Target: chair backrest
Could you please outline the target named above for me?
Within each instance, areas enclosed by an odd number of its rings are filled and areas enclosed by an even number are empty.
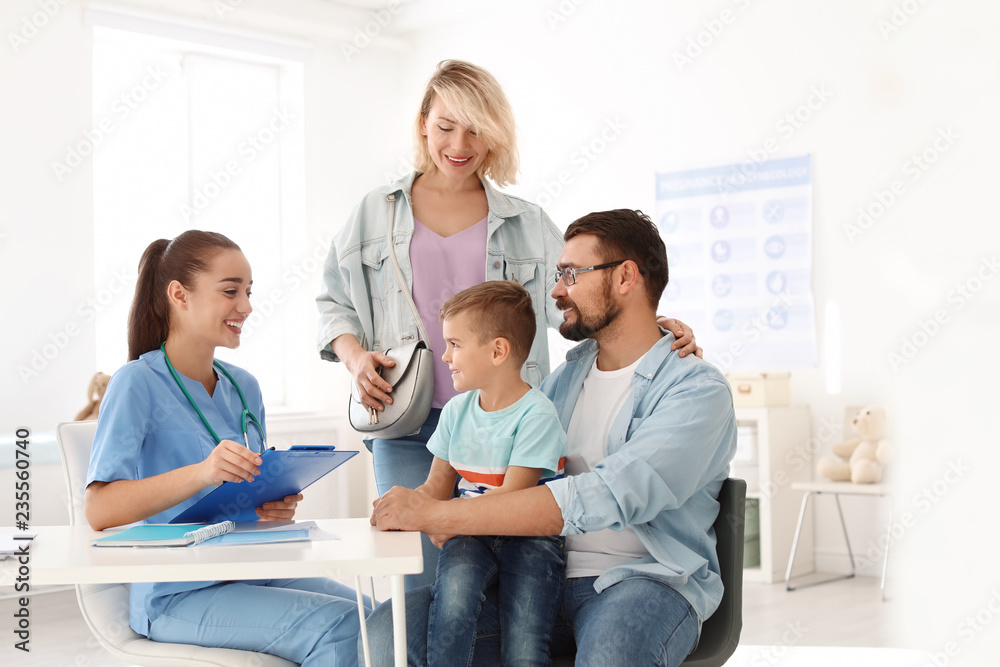
[[[124,643],[144,639],[129,627],[129,586],[125,584],[104,584],[100,585],[77,585],[77,596],[84,619],[100,643],[115,655]],[[67,488],[70,522],[72,526],[86,523],[83,503],[90,457],[97,424],[97,420],[59,423],[56,430]]]
[[[721,576],[724,586],[724,594],[719,607],[703,624],[699,647],[682,663],[689,667],[718,667],[724,664],[735,651],[738,644],[742,628],[742,601],[746,482],[741,479],[730,478],[725,480],[719,494],[719,514],[714,524],[716,534]]]
[[[57,440],[63,463],[64,478],[67,486],[70,525],[81,525],[86,521],[83,509],[83,502],[86,480],[93,440],[96,433],[97,420],[60,423],[57,427]]]

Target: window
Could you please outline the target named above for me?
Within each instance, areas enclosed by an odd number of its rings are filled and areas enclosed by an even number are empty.
[[[146,246],[157,238],[171,238],[190,228],[222,232],[242,247],[253,269],[253,313],[245,326],[240,350],[218,350],[218,357],[249,369],[260,380],[268,407],[310,408],[305,383],[292,381],[315,356],[313,347],[315,282],[301,270],[305,260],[314,271],[317,242],[306,240],[303,108],[304,58],[276,56],[265,49],[231,49],[232,35],[213,40],[210,31],[180,31],[186,39],[96,24],[94,31],[94,130],[93,134],[94,168],[96,319],[99,367],[112,371],[127,360],[126,323],[139,259]]]

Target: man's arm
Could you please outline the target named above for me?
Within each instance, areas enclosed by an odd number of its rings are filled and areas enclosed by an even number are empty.
[[[645,413],[632,430],[625,445],[599,462],[591,472],[554,481],[548,485],[565,519],[564,534],[581,534],[609,528],[615,530],[650,521],[663,511],[679,508],[709,484],[723,478],[735,449],[736,425],[730,389],[720,374],[713,371],[698,377],[692,377],[674,385],[662,396],[649,395],[650,404],[642,409]]]
[[[437,500],[422,492],[395,486],[376,502],[371,523],[383,530],[413,530],[433,534],[542,536],[559,534],[563,527],[562,513],[547,486],[537,486],[532,488],[506,493],[487,494],[472,501],[457,499],[446,501]]]
[[[685,387],[669,395],[669,411],[665,399],[633,432],[626,446],[602,460],[592,472],[557,480],[542,487],[477,499],[471,508],[452,506],[455,501],[440,503],[408,489],[395,487],[380,500],[373,515],[372,524],[384,529],[417,530],[427,533],[516,535],[529,536],[584,533],[609,528],[620,530],[629,525],[648,522],[662,510],[678,508],[729,464],[735,444],[735,424],[731,394],[725,382],[718,379],[685,383]]]
[[[503,485],[485,491],[479,498],[473,498],[477,501],[486,495],[491,495],[507,493],[536,486],[543,473],[542,469],[511,466],[506,469]],[[457,534],[451,533],[430,533],[429,535],[433,544],[442,549],[445,543]],[[441,500],[448,500],[450,496],[446,496],[433,492],[426,484],[416,488],[420,491],[425,491],[434,498]],[[453,489],[455,480],[453,479],[448,490]],[[430,478],[434,473],[433,463]]]

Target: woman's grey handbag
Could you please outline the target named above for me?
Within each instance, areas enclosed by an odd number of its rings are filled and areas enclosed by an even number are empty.
[[[393,192],[387,196],[389,207],[387,239],[388,254],[394,269],[399,287],[406,298],[419,330],[422,340],[385,351],[385,355],[393,359],[395,366],[379,368],[380,375],[392,386],[393,404],[384,404],[385,410],[380,412],[366,406],[360,400],[357,387],[353,381],[349,407],[349,421],[355,430],[365,434],[366,438],[394,439],[417,433],[428,417],[434,393],[433,379],[433,352],[425,342],[428,338],[412,298],[410,290],[406,285],[394,251],[392,237],[395,197]]]

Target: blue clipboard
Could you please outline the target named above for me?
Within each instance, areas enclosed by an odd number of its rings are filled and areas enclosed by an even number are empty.
[[[255,510],[265,502],[275,501],[300,492],[357,454],[359,452],[337,450],[332,446],[294,446],[287,451],[267,450],[261,456],[260,473],[253,482],[223,483],[205,496],[172,519],[168,523],[214,523],[223,521],[246,522],[259,520]]]

